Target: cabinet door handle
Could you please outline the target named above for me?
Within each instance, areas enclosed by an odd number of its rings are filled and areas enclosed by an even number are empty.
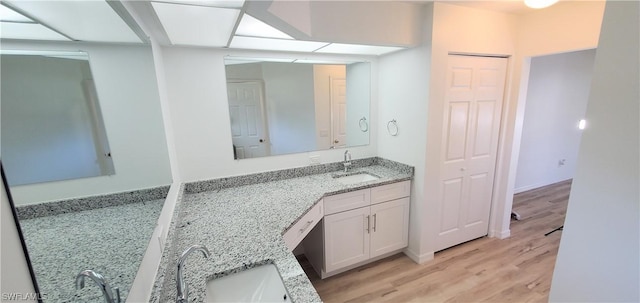
[[[367,233],[370,233],[370,217],[369,215],[365,218],[367,218],[367,227],[366,229]]]
[[[313,222],[313,220],[309,221],[307,221],[307,222],[299,231],[299,233],[303,233]]]
[[[374,214],[373,217],[374,221],[373,226],[373,232],[376,232],[377,220],[377,214]]]

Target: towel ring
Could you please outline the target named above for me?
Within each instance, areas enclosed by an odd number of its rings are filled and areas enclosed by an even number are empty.
[[[363,132],[367,132],[369,128],[366,117],[362,117],[359,121],[359,126],[361,131]]]
[[[398,134],[398,127],[397,122],[394,118],[393,120],[389,121],[387,125],[387,129],[390,135],[393,136],[397,136]]]

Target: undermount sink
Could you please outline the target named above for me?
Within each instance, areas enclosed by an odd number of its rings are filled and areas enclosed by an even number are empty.
[[[347,185],[361,183],[376,180],[380,178],[378,177],[368,173],[359,173],[357,174],[335,177],[336,180],[341,183]]]
[[[205,302],[291,302],[290,297],[285,288],[281,277],[276,267],[272,264],[260,266],[233,274],[208,281],[206,287]]]

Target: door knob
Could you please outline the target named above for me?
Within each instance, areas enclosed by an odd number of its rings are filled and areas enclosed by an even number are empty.
[[[334,140],[334,143],[337,143],[335,144],[339,143],[339,140]]]
[[[467,169],[463,167],[464,168],[460,168],[460,171],[464,171]]]
[[[261,143],[265,141],[263,139],[259,139],[260,144]]]

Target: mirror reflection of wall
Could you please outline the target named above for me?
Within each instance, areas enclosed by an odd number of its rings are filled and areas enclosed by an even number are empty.
[[[114,169],[109,147],[87,54],[82,52],[36,52],[14,51],[1,53],[0,58],[2,65],[1,75],[2,123],[2,153],[6,171],[11,177],[10,186],[114,174]]]
[[[259,157],[365,145],[369,143],[368,125],[362,126],[363,121],[368,121],[370,92],[370,63],[334,64],[313,64],[272,62],[266,61],[250,62],[233,59],[225,59],[227,88],[234,155],[236,159]]]
[[[90,117],[79,118],[84,114],[101,113],[105,139],[112,156],[113,174],[25,184],[11,180],[18,180],[22,171],[33,163],[30,159],[31,153],[14,154],[16,169],[6,170],[9,183],[31,261],[41,293],[48,294],[43,302],[103,301],[101,291],[91,284],[81,291],[74,288],[75,275],[83,270],[90,269],[103,275],[113,287],[119,287],[123,301],[127,296],[154,229],[171,181],[171,175],[152,53],[149,45],[112,45],[108,44],[11,41],[2,41],[2,133],[1,140],[3,165],[12,151],[26,145],[41,144],[43,148],[61,148],[61,155],[45,159],[47,167],[62,167],[78,165],[91,147],[96,162],[94,143],[85,144],[85,149],[73,149],[70,142],[52,143],[56,136],[64,138],[96,138]],[[96,97],[93,109],[83,101],[82,80],[94,80]],[[58,77],[47,77],[47,73],[26,74],[34,66],[42,68],[53,65],[67,72],[58,71]],[[77,61],[69,56],[77,53],[79,48],[85,59],[79,68]],[[71,121],[79,124],[66,127],[53,127],[58,125],[67,126]],[[64,74],[75,74],[77,78],[67,79]],[[93,77],[87,77],[88,65]],[[46,128],[36,128],[40,122]],[[76,84],[59,83],[67,80]],[[7,61],[6,53],[13,54]],[[19,50],[28,50],[21,55]],[[20,71],[11,75],[5,73]]]

